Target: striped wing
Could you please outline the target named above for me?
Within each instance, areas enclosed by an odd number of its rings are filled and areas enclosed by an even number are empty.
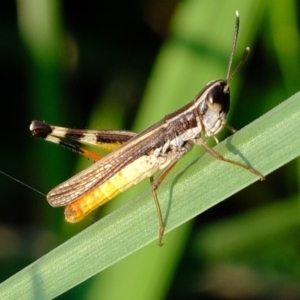
[[[99,161],[56,187],[48,193],[47,198],[48,202],[54,207],[65,206],[73,202],[92,189],[104,183],[126,166],[142,156],[147,154],[152,150],[156,148],[161,141],[161,137],[165,136],[166,132],[169,128],[169,123],[158,123],[135,137],[115,151],[109,154]]]

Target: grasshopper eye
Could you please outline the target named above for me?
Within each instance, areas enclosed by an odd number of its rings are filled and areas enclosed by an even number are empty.
[[[207,94],[206,98],[206,102],[209,108],[213,111],[219,113],[223,112],[226,114],[228,113],[230,106],[230,95],[228,87],[225,91],[225,85],[221,84],[221,85],[214,86]]]

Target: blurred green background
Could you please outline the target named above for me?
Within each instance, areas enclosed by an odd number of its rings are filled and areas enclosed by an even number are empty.
[[[237,53],[234,62],[235,66],[245,47],[251,46],[251,56],[232,84],[232,103],[229,124],[238,129],[260,116],[300,89],[300,74],[299,2],[262,0],[250,1],[227,0],[179,1],[172,0],[156,1],[113,0],[106,3],[45,0],[21,0],[2,3],[0,13],[0,36],[2,43],[0,51],[2,100],[1,130],[2,140],[0,169],[46,194],[52,188],[92,162],[57,146],[32,138],[28,129],[31,121],[35,119],[66,127],[95,129],[100,128],[130,129],[140,131],[187,102],[210,80],[225,77],[233,34],[235,10],[240,10],[241,22]],[[173,257],[150,272],[150,266],[162,255],[162,251],[151,251],[155,245],[130,257],[65,293],[58,299],[118,299],[118,294],[127,299],[300,299],[300,224],[299,185],[300,171],[298,159],[269,175],[264,183],[258,182],[202,214],[180,232],[176,244],[166,241],[165,247],[173,248]],[[0,182],[0,280],[3,281],[94,222],[90,219],[77,225],[66,224],[63,219],[63,210],[50,207],[44,197],[1,175]],[[92,218],[97,219],[114,207],[107,205]],[[199,149],[185,160],[190,161],[202,153]],[[121,205],[123,199],[118,199],[114,205]],[[147,181],[141,190],[150,187]],[[125,279],[132,284],[122,284]]]

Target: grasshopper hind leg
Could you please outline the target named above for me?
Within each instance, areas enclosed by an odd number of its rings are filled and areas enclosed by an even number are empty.
[[[159,229],[158,246],[163,246],[163,244],[162,240],[164,235],[166,224],[164,219],[159,201],[157,194],[157,190],[162,182],[174,167],[178,160],[176,157],[176,160],[172,161],[158,176],[155,180],[151,175],[150,180],[152,191],[153,196],[157,212],[159,223]]]

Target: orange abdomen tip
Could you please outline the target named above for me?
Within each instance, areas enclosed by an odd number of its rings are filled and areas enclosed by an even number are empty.
[[[81,207],[80,203],[76,203],[78,202],[76,201],[72,203],[65,208],[65,218],[67,222],[72,223],[76,223],[84,219],[86,215],[82,210]]]

